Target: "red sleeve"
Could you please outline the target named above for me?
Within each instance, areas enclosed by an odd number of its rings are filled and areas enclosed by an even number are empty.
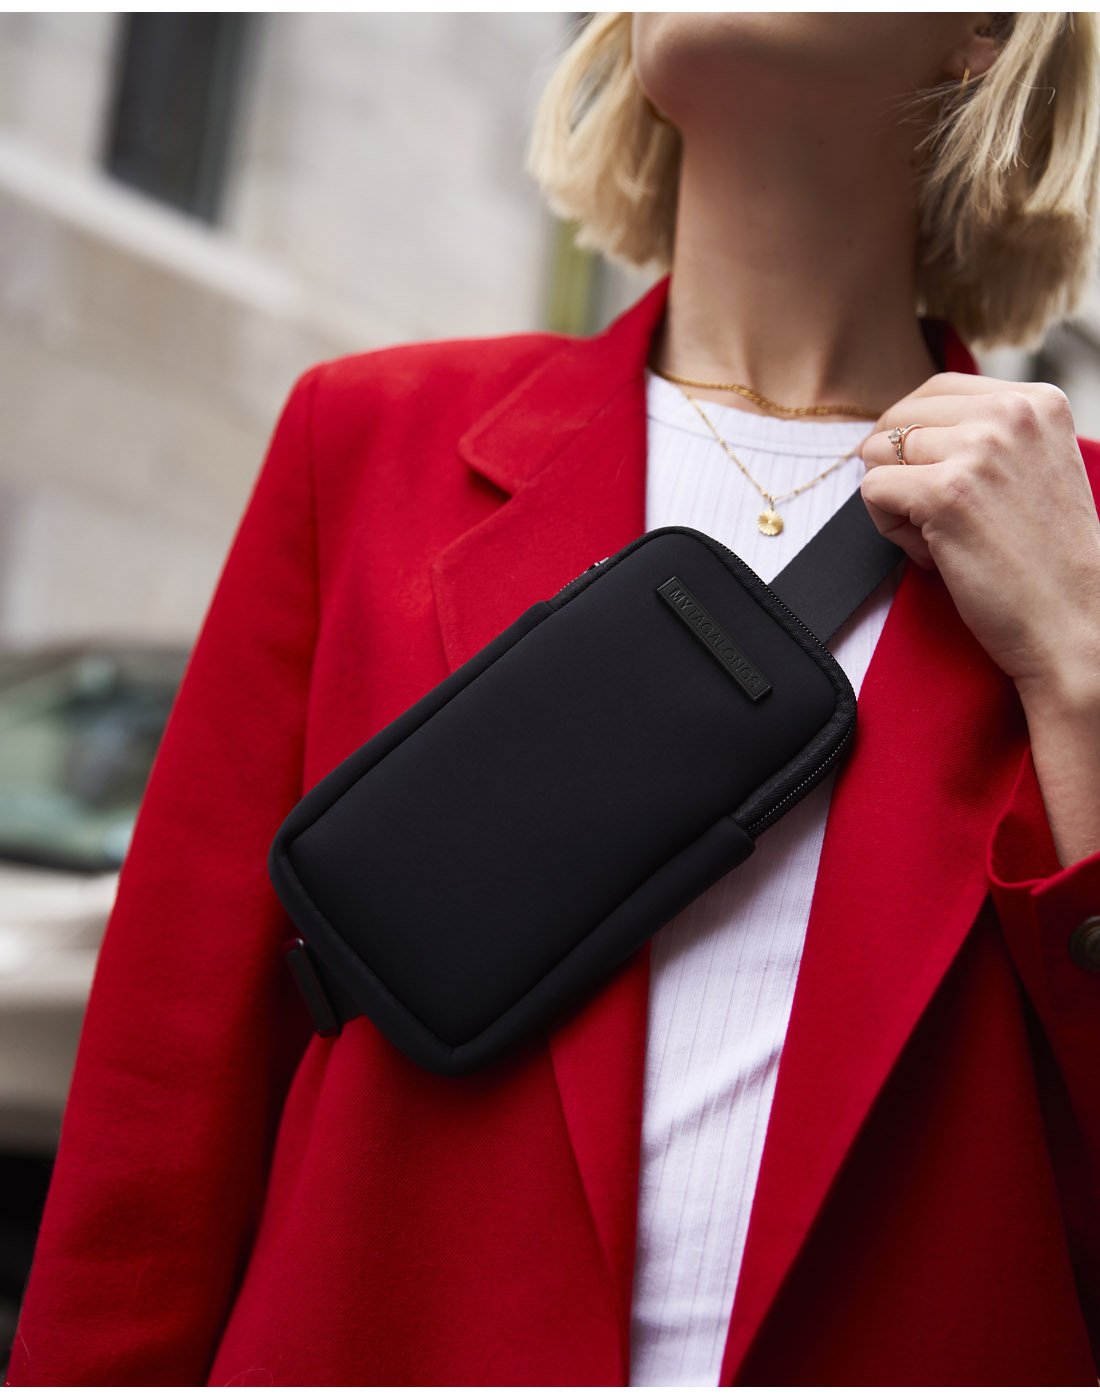
[[[1007,805],[993,831],[987,855],[991,895],[1013,960],[1041,1029],[1037,1070],[1082,1305],[1100,1363],[1100,962],[1083,966],[1070,952],[1075,933],[1092,918],[1100,918],[1100,850],[1063,868],[1058,859],[1029,745]]]
[[[278,1113],[311,1028],[282,962],[281,945],[290,928],[267,877],[266,856],[276,828],[301,794],[305,711],[318,614],[309,415],[319,366],[300,376],[283,408],[199,634],[150,776],[102,947],[85,1019],[53,1177],[8,1375],[9,1384],[203,1384],[257,1220]]]

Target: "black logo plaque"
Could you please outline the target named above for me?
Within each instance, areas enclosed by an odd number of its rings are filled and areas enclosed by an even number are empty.
[[[672,576],[662,584],[656,590],[677,616],[707,647],[752,701],[758,701],[772,689],[770,683],[759,669],[677,577]]]

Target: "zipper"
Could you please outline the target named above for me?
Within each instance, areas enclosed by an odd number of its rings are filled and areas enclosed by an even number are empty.
[[[836,745],[819,765],[779,802],[745,828],[749,835],[754,838],[799,800],[799,794],[808,787],[814,785],[827,770],[834,766],[850,743],[856,727],[856,718],[854,715],[841,735]],[[767,592],[799,626],[813,642],[816,649],[828,650],[823,643],[789,607],[744,561],[720,541],[714,540],[715,544],[726,554],[735,558],[756,577]]]
[[[587,576],[608,562],[613,556],[606,556],[602,559],[591,563],[547,600],[552,607],[556,609],[569,599],[576,592],[581,591],[578,585],[582,585],[582,580],[588,581]]]
[[[808,637],[817,653],[823,651],[836,663],[822,641],[785,602],[741,557],[721,542],[691,527],[671,525],[649,531],[631,541],[617,552],[591,564],[548,600],[552,607],[558,608],[593,581],[594,572],[617,563],[650,539],[669,533],[687,534],[695,537],[707,546],[734,560]],[[779,802],[743,829],[754,838],[795,803],[804,789],[815,784],[824,773],[835,764],[851,741],[856,727],[856,716],[852,717],[833,749],[806,777]]]
[[[797,802],[799,793],[805,788],[816,784],[822,774],[834,765],[847,747],[854,734],[856,724],[854,718],[846,727],[840,741],[824,760],[778,803],[745,828],[748,834],[754,838],[777,819],[791,806]]]
[[[616,552],[592,563],[566,584],[547,600],[552,607],[557,609],[593,581],[589,576],[606,565],[614,565],[624,558],[649,539],[661,534],[670,533],[689,533],[701,536],[702,532],[692,530],[688,527],[666,526],[647,532],[633,540]]]
[[[579,578],[591,571],[598,568],[607,561],[612,556],[606,556],[588,565],[577,577]],[[575,579],[570,582],[575,582]]]

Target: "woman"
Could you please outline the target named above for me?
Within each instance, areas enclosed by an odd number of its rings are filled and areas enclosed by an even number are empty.
[[[564,57],[541,107],[531,159],[551,199],[611,255],[671,272],[598,337],[534,334],[398,346],[313,367],[292,390],[209,612],[153,773],[101,957],[52,1188],[10,1372],[13,1382],[270,1384],[1094,1383],[1100,1343],[1100,520],[1100,444],[1079,440],[1060,391],[980,376],[966,342],[1032,338],[1083,294],[1096,241],[1097,41],[1093,15],[755,14],[597,16]],[[658,934],[595,998],[525,1054],[457,1081],[418,1070],[361,1017],[332,1040],[316,1036],[279,960],[288,928],[265,872],[271,835],[301,793],[506,626],[593,560],[668,519],[701,526],[745,553],[768,578],[857,486],[876,524],[908,557],[833,641],[861,696],[858,746],[840,775],[766,834],[757,853]]]

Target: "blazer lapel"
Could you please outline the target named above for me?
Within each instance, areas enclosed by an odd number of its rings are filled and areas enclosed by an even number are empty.
[[[861,690],[856,745],[834,788],[807,935],[722,1369],[722,1382],[732,1383],[872,1102],[973,922],[985,893],[984,844],[1017,769],[1024,739],[1013,689],[965,629],[939,576],[906,568]],[[644,367],[667,301],[667,275],[599,336],[565,343],[462,435],[458,447],[469,468],[507,493],[498,507],[440,551],[432,568],[432,580],[447,663],[454,670],[536,600],[547,597],[594,560],[613,552],[645,530],[646,426]],[[629,1316],[634,1253],[649,969],[648,943],[606,987],[548,1037],[564,1118],[620,1315],[622,1380],[628,1377]],[[932,321],[946,368],[975,373],[975,360],[947,322]]]

